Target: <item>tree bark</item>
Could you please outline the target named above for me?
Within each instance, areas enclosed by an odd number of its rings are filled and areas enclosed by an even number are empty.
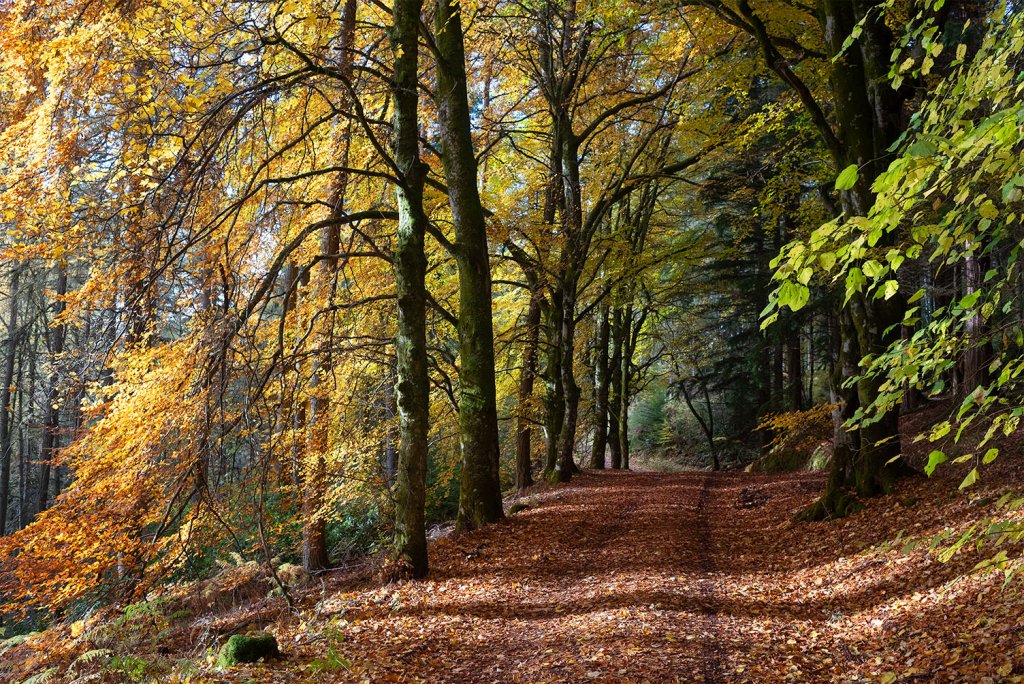
[[[602,470],[605,466],[608,433],[609,373],[610,362],[609,357],[610,327],[608,306],[604,305],[600,310],[595,352],[596,356],[595,383],[596,387],[595,398],[594,417],[595,423],[593,445],[589,467]]]
[[[968,394],[989,383],[988,367],[991,355],[990,346],[986,338],[987,334],[985,319],[978,313],[967,321],[966,330],[969,346],[963,356],[963,395]],[[964,295],[971,295],[983,287],[983,272],[982,259],[973,251],[980,247],[975,243],[968,242],[964,248],[970,252],[964,263]]]
[[[620,419],[622,410],[622,356],[625,331],[623,321],[623,307],[615,307],[611,324],[612,353],[609,363],[609,378],[610,382],[608,411],[609,417],[609,428],[608,439],[610,451],[610,464],[612,469],[622,469],[622,448]]]
[[[13,427],[12,422],[12,388],[14,384],[18,336],[18,308],[20,264],[12,264],[8,297],[7,324],[7,335],[2,382],[0,389],[0,536],[6,534],[10,487]]]
[[[330,398],[327,390],[323,387],[325,376],[332,365],[331,347],[333,313],[329,313],[317,337],[322,351],[314,357],[310,381],[311,398],[309,404],[309,456],[313,462],[303,486],[303,539],[302,554],[303,568],[311,574],[329,567],[326,522],[323,509],[325,504],[327,485],[327,453],[329,446]],[[312,273],[318,301],[331,302],[338,273],[340,245],[340,225],[327,225],[321,230],[320,239],[321,260]],[[346,78],[351,78],[356,8],[356,0],[346,0],[341,16],[339,69]],[[344,213],[346,194],[349,179],[347,171],[341,171],[335,180],[330,201],[332,214],[337,217]],[[346,128],[341,145],[343,150],[340,166],[348,167],[349,136]]]
[[[576,465],[574,459],[580,395],[580,389],[575,379],[574,367],[575,357],[575,283],[570,283],[563,292],[564,302],[563,307],[561,347],[562,351],[561,370],[562,385],[565,401],[565,410],[559,440],[558,482],[569,482],[576,471]]]
[[[633,307],[631,303],[624,307],[622,319],[622,341],[620,366],[619,401],[619,415],[618,419],[621,468],[625,470],[630,470],[629,413],[631,386],[631,367],[634,348],[633,339]]]
[[[547,435],[544,471],[544,478],[550,478],[555,473],[558,463],[558,447],[565,411],[565,405],[562,381],[561,365],[562,359],[561,337],[562,329],[562,301],[560,290],[556,289],[551,298],[546,317],[547,348],[544,374],[545,388],[545,427]]]
[[[30,460],[29,456],[31,447],[26,430],[22,427],[19,431],[18,445],[19,453],[19,466],[18,475],[19,499],[18,528],[22,529],[31,522],[32,516],[30,501],[30,489],[29,485],[31,476]],[[31,398],[35,396],[37,375],[36,355],[21,353],[19,360],[19,386],[21,386],[25,370],[25,357],[28,357],[28,375],[26,391],[18,393],[18,425],[23,426],[31,419],[32,411]],[[21,344],[26,344],[24,339]]]
[[[58,368],[64,349],[66,326],[61,323],[55,323],[49,332],[50,342],[51,365],[48,382],[47,401],[41,439],[40,456],[41,461],[37,513],[42,512],[48,507],[51,469],[51,460],[55,457],[60,446],[60,419],[59,390],[60,376]],[[55,290],[54,319],[58,319],[64,313],[66,306],[63,297],[67,291],[67,276],[66,267],[61,265],[58,270]]]
[[[794,318],[791,320],[786,342],[787,366],[789,397],[789,406],[792,411],[803,411],[803,389],[802,356],[799,322]]]
[[[425,233],[428,220],[423,208],[423,192],[427,169],[419,154],[418,89],[418,38],[422,0],[396,0],[393,11],[392,48],[395,55],[393,88],[394,110],[394,156],[399,178],[396,192],[399,210],[398,234],[394,254],[394,265],[398,303],[398,327],[396,340],[397,374],[396,396],[400,430],[397,480],[395,490],[395,528],[394,551],[398,574],[419,578],[427,576],[428,566],[425,526],[425,496],[428,453],[429,391],[426,340]]]
[[[587,250],[583,227],[582,192],[580,177],[579,142],[572,130],[568,112],[563,110],[556,117],[555,126],[559,130],[558,137],[562,144],[561,160],[564,207],[562,214],[562,229],[567,239],[559,265],[560,286],[562,298],[562,329],[560,345],[562,351],[561,368],[562,389],[565,401],[565,411],[559,438],[558,480],[564,483],[570,481],[576,469],[574,458],[580,391],[574,374],[575,355],[576,303],[579,281]]]
[[[435,28],[437,51],[437,99],[442,142],[442,157],[456,237],[456,260],[459,276],[459,428],[462,457],[459,507],[456,528],[461,530],[477,528],[503,518],[499,472],[500,448],[497,421],[491,278],[485,216],[477,185],[478,170],[472,140],[465,67],[465,52],[460,3],[448,0],[437,0],[435,6]]]
[[[849,493],[849,484],[853,479],[853,471],[860,448],[860,431],[846,429],[845,424],[855,413],[859,404],[859,398],[855,387],[846,386],[844,380],[856,373],[859,353],[854,326],[848,310],[840,309],[834,322],[833,340],[836,345],[835,361],[830,379],[830,394],[832,403],[836,405],[833,415],[833,453],[831,470],[824,494],[820,498],[797,514],[798,519],[810,521],[837,518],[859,509],[862,505]]]
[[[516,428],[517,441],[516,446],[516,491],[521,492],[533,484],[532,471],[532,421],[531,408],[536,374],[541,312],[540,294],[535,285],[531,289],[531,295],[527,313],[527,339],[524,347],[522,365],[520,372],[518,392],[518,406]]]

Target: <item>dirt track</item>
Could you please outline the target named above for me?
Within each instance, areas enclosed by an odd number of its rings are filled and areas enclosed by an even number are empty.
[[[762,557],[772,553],[772,531],[819,486],[818,476],[780,476],[630,473],[605,473],[579,477],[571,488],[544,492],[539,502],[500,525],[473,535],[443,540],[432,549],[433,580],[401,588],[395,611],[386,620],[392,630],[399,624],[427,629],[428,646],[409,633],[403,669],[392,673],[396,680],[415,677],[444,682],[721,682],[746,680],[756,659],[787,648],[786,620],[768,610],[755,586],[778,560]],[[784,510],[783,520],[766,512]],[[385,628],[368,614],[366,622]]]

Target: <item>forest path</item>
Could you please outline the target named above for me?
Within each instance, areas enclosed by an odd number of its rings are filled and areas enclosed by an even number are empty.
[[[768,575],[792,573],[795,561],[778,542],[778,527],[790,527],[791,512],[811,499],[822,483],[819,475],[685,474],[603,472],[584,474],[567,487],[554,488],[535,495],[532,505],[502,523],[471,534],[444,539],[431,546],[432,579],[332,597],[317,609],[333,616],[343,636],[334,647],[352,662],[353,681],[509,682],[707,682],[766,681],[755,673],[767,665],[781,677],[779,662],[793,659],[795,672],[807,672],[822,655],[802,652],[808,621],[824,626],[830,615],[825,608],[802,603],[798,594],[772,597]]]

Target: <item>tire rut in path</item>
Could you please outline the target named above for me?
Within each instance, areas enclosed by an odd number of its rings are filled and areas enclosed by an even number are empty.
[[[723,681],[721,636],[718,617],[719,603],[717,598],[715,573],[717,569],[713,551],[713,541],[708,503],[713,489],[719,482],[714,475],[708,475],[702,478],[696,509],[697,567],[702,575],[698,583],[702,606],[701,622],[702,642],[702,674],[704,684],[717,684]]]

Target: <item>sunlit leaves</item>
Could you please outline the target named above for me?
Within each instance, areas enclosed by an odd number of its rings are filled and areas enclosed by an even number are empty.
[[[855,186],[858,179],[858,166],[855,164],[851,164],[841,171],[837,177],[835,183],[835,189],[840,191],[845,190],[850,190]]]

